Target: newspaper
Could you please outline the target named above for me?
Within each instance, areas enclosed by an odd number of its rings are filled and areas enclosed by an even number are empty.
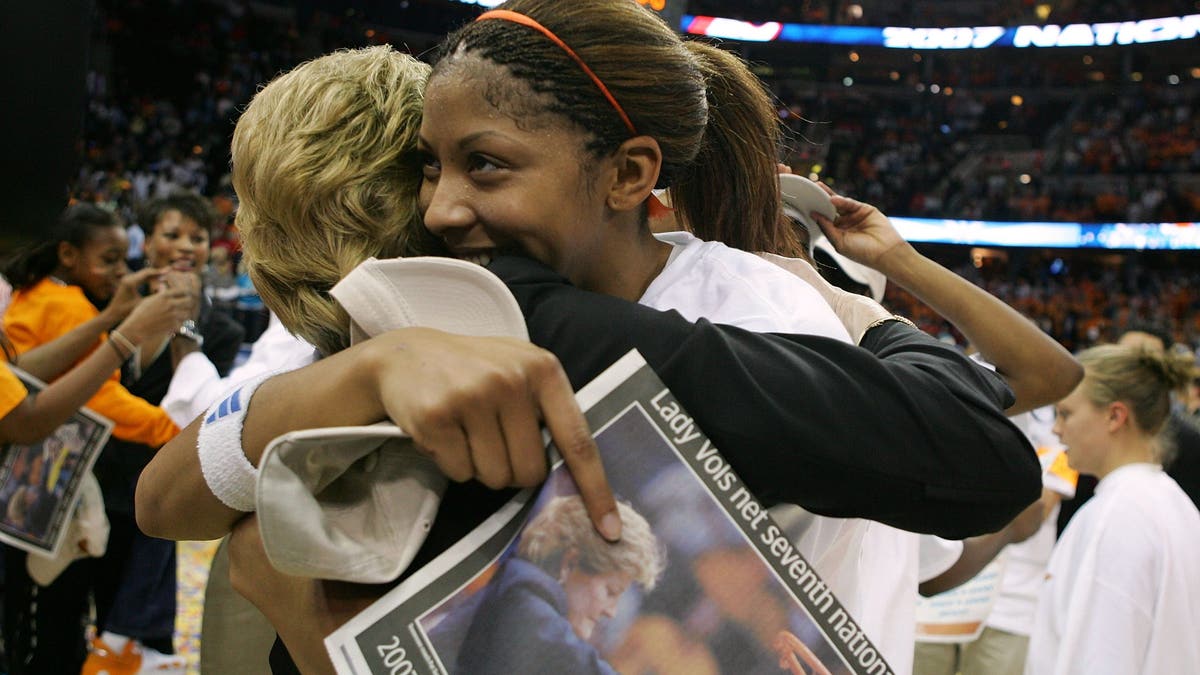
[[[3,463],[0,469],[0,541],[35,554],[51,557],[57,555],[63,543],[80,494],[83,478],[91,469],[110,434],[113,425],[110,421],[85,408],[81,408],[46,438],[31,444],[10,443],[3,446]],[[41,391],[46,384],[18,368],[9,366],[31,393]]]
[[[548,480],[538,491],[526,490],[459,542],[325,639],[338,674],[359,674],[636,672],[844,674],[893,672],[880,653],[659,379],[636,352],[630,352],[577,395],[605,459],[606,473],[622,507],[624,534],[620,546],[605,545],[585,518],[566,518],[580,498],[562,462],[557,460]],[[591,553],[596,542],[602,552],[630,550],[622,564]]]

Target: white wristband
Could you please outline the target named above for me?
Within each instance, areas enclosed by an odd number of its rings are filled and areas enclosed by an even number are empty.
[[[271,372],[253,378],[243,383],[229,395],[208,409],[199,432],[197,446],[199,461],[204,479],[212,493],[226,506],[242,512],[253,512],[255,508],[255,495],[258,470],[246,457],[241,441],[244,418],[254,392],[261,383],[279,373]]]

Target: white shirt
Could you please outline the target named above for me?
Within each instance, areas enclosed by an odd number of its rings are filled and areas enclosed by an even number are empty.
[[[1054,550],[1039,601],[1025,669],[1026,675],[1111,674],[1196,675],[1200,668],[1200,513],[1179,486],[1156,465],[1140,463],[1122,466],[1105,477],[1097,486],[1095,496],[1076,513]]]
[[[178,426],[184,427],[206,411],[210,405],[219,400],[237,385],[256,376],[274,371],[285,372],[310,364],[316,360],[317,354],[313,346],[288,332],[276,316],[272,313],[268,327],[256,341],[246,362],[232,370],[226,378],[221,378],[215,367],[202,352],[194,352],[186,355],[177,366],[167,392],[160,405]]]
[[[850,337],[843,325],[817,291],[805,281],[754,255],[714,242],[701,241],[688,232],[672,232],[655,235],[657,239],[675,246],[664,269],[650,284],[640,300],[641,304],[659,309],[674,309],[691,322],[701,318],[758,332],[777,332],[819,335],[849,342]]]
[[[1057,516],[1060,509],[1057,505],[1035,534],[1025,541],[1006,546],[1003,551],[1005,566],[1000,579],[998,593],[986,624],[991,627],[1014,634],[1028,636],[1031,630],[1041,589],[1057,535]],[[1053,406],[1046,406],[1011,418],[1024,432],[1036,449],[1044,469],[1043,485],[1069,499],[1075,495],[1075,483],[1049,469],[1064,449],[1052,429],[1054,418]]]
[[[691,321],[701,318],[754,331],[820,335],[850,343],[849,334],[820,294],[804,280],[757,256],[718,243],[702,241],[683,231],[655,235],[658,239],[676,246],[662,272],[654,279],[639,302],[658,309],[674,309]],[[817,516],[795,506],[785,505],[770,509],[773,516],[897,673],[911,671],[913,644],[913,613],[896,610],[895,602],[914,604],[914,584],[903,580],[915,576],[916,552],[909,534],[878,523],[860,519],[840,519]]]

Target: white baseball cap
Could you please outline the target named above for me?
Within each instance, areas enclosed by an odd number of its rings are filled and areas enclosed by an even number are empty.
[[[805,226],[809,235],[809,253],[811,254],[816,240],[824,236],[819,226],[811,216],[811,212],[817,212],[832,220],[836,220],[837,214],[829,196],[822,188],[809,179],[793,174],[779,174],[779,181],[784,210],[786,215]]]
[[[416,449],[405,432],[390,422],[368,426],[302,430],[283,435],[270,443],[261,460],[256,495],[258,520],[265,551],[274,567],[290,575],[380,584],[395,579],[409,565],[431,529],[447,480],[431,459]],[[330,291],[350,314],[352,343],[395,328],[421,326],[475,336],[503,336],[528,340],[524,318],[511,292],[495,275],[480,266],[460,260],[433,257],[364,261]]]
[[[804,177],[793,174],[779,174],[779,181],[785,214],[805,226],[809,234],[809,251],[810,257],[817,248],[827,254],[851,280],[869,287],[872,299],[882,301],[887,280],[885,275],[871,268],[851,260],[838,252],[812,217],[811,212],[818,212],[831,220],[837,219],[837,213],[828,194],[816,183]]]

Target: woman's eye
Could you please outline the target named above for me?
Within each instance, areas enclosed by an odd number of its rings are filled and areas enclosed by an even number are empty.
[[[492,171],[500,168],[495,161],[488,157],[483,155],[474,154],[470,156],[468,166],[470,171]]]

